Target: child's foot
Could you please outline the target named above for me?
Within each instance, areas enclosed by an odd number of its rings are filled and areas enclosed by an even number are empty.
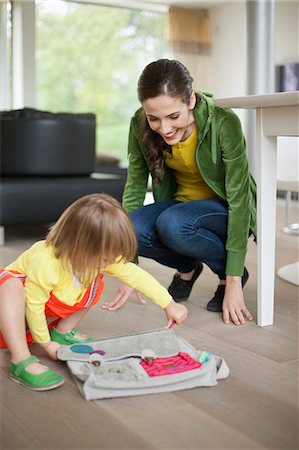
[[[30,374],[35,375],[39,375],[44,372],[48,370],[48,367],[38,362],[33,362],[26,366],[26,371]],[[13,362],[12,364],[14,364]]]
[[[65,333],[62,333],[58,331],[54,326],[50,331],[51,340],[55,342],[59,343],[63,345],[69,345],[77,343],[85,343],[92,342],[94,339],[88,336],[80,333],[75,328],[69,332]]]
[[[39,361],[36,356],[31,356],[23,361],[19,363],[13,363],[12,361],[9,371],[9,378],[15,382],[23,385],[31,389],[36,390],[42,391],[49,390],[56,388],[64,383],[64,378],[60,375],[51,370],[45,366],[39,363]]]

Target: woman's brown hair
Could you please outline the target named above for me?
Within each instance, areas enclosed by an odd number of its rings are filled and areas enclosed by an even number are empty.
[[[118,201],[106,194],[92,194],[83,197],[77,200],[66,209],[55,224],[51,228],[46,239],[46,244],[54,246],[55,256],[63,262],[65,269],[71,269],[74,274],[85,284],[90,284],[95,273],[100,271],[105,263],[104,259],[111,263],[119,256],[128,261],[132,260],[135,256],[137,247],[135,234],[130,219]]]
[[[180,98],[183,103],[189,104],[190,98],[193,91],[192,85],[193,79],[185,66],[180,62],[176,60],[160,59],[147,65],[140,76],[138,83],[138,98],[141,104],[147,99],[165,95],[175,98]],[[145,153],[148,159],[152,176],[157,182],[161,181],[161,175],[164,164],[163,150],[170,150],[170,148],[159,134],[151,129],[144,112],[141,123],[141,132]]]

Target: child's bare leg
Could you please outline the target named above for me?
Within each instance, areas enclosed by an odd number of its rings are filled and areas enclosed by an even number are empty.
[[[65,318],[61,319],[60,319],[58,324],[55,328],[61,333],[67,333],[69,332],[78,325],[78,324],[83,318],[86,315],[90,308],[86,308],[84,309],[76,312]],[[78,332],[75,336],[80,339],[85,339],[87,336]]]
[[[25,293],[22,283],[17,279],[10,279],[0,286],[0,329],[11,355],[11,361],[17,364],[25,360],[31,356],[26,340],[25,317],[25,306],[26,302]],[[29,373],[38,374],[48,369],[47,367],[38,363],[31,363],[26,369]]]

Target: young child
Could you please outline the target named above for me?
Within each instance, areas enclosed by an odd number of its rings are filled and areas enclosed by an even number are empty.
[[[187,309],[183,305],[175,303],[167,290],[163,287],[150,275],[135,264],[130,262],[136,254],[136,239],[130,220],[119,203],[110,196],[103,194],[94,194],[82,197],[69,206],[50,230],[45,240],[36,243],[13,262],[0,272],[0,347],[9,349],[11,356],[9,377],[14,381],[35,390],[48,390],[58,387],[64,382],[63,377],[39,363],[38,359],[30,353],[28,345],[34,341],[40,345],[51,359],[57,359],[57,351],[61,344],[66,345],[89,342],[93,339],[81,334],[75,328],[88,311],[99,301],[104,286],[102,271],[116,277],[138,291],[163,308],[168,320],[168,328],[174,320],[178,325],[187,318]],[[28,329],[26,333],[25,318]]]

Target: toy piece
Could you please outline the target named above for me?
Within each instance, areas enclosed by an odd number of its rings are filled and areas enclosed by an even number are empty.
[[[100,366],[103,362],[103,356],[101,355],[97,352],[91,352],[89,356],[88,362],[90,362],[95,366]]]
[[[156,358],[152,361],[150,363],[144,359],[140,363],[143,368],[147,373],[151,377],[167,375],[184,372],[200,368],[202,365],[200,362],[193,358],[188,354],[184,352],[180,352],[176,356],[164,358]]]
[[[199,362],[203,364],[204,363],[208,361],[212,356],[213,355],[209,352],[203,351],[198,359]]]
[[[152,364],[156,356],[155,352],[152,350],[150,349],[146,349],[141,352],[141,356],[142,360],[146,361],[148,364]]]

